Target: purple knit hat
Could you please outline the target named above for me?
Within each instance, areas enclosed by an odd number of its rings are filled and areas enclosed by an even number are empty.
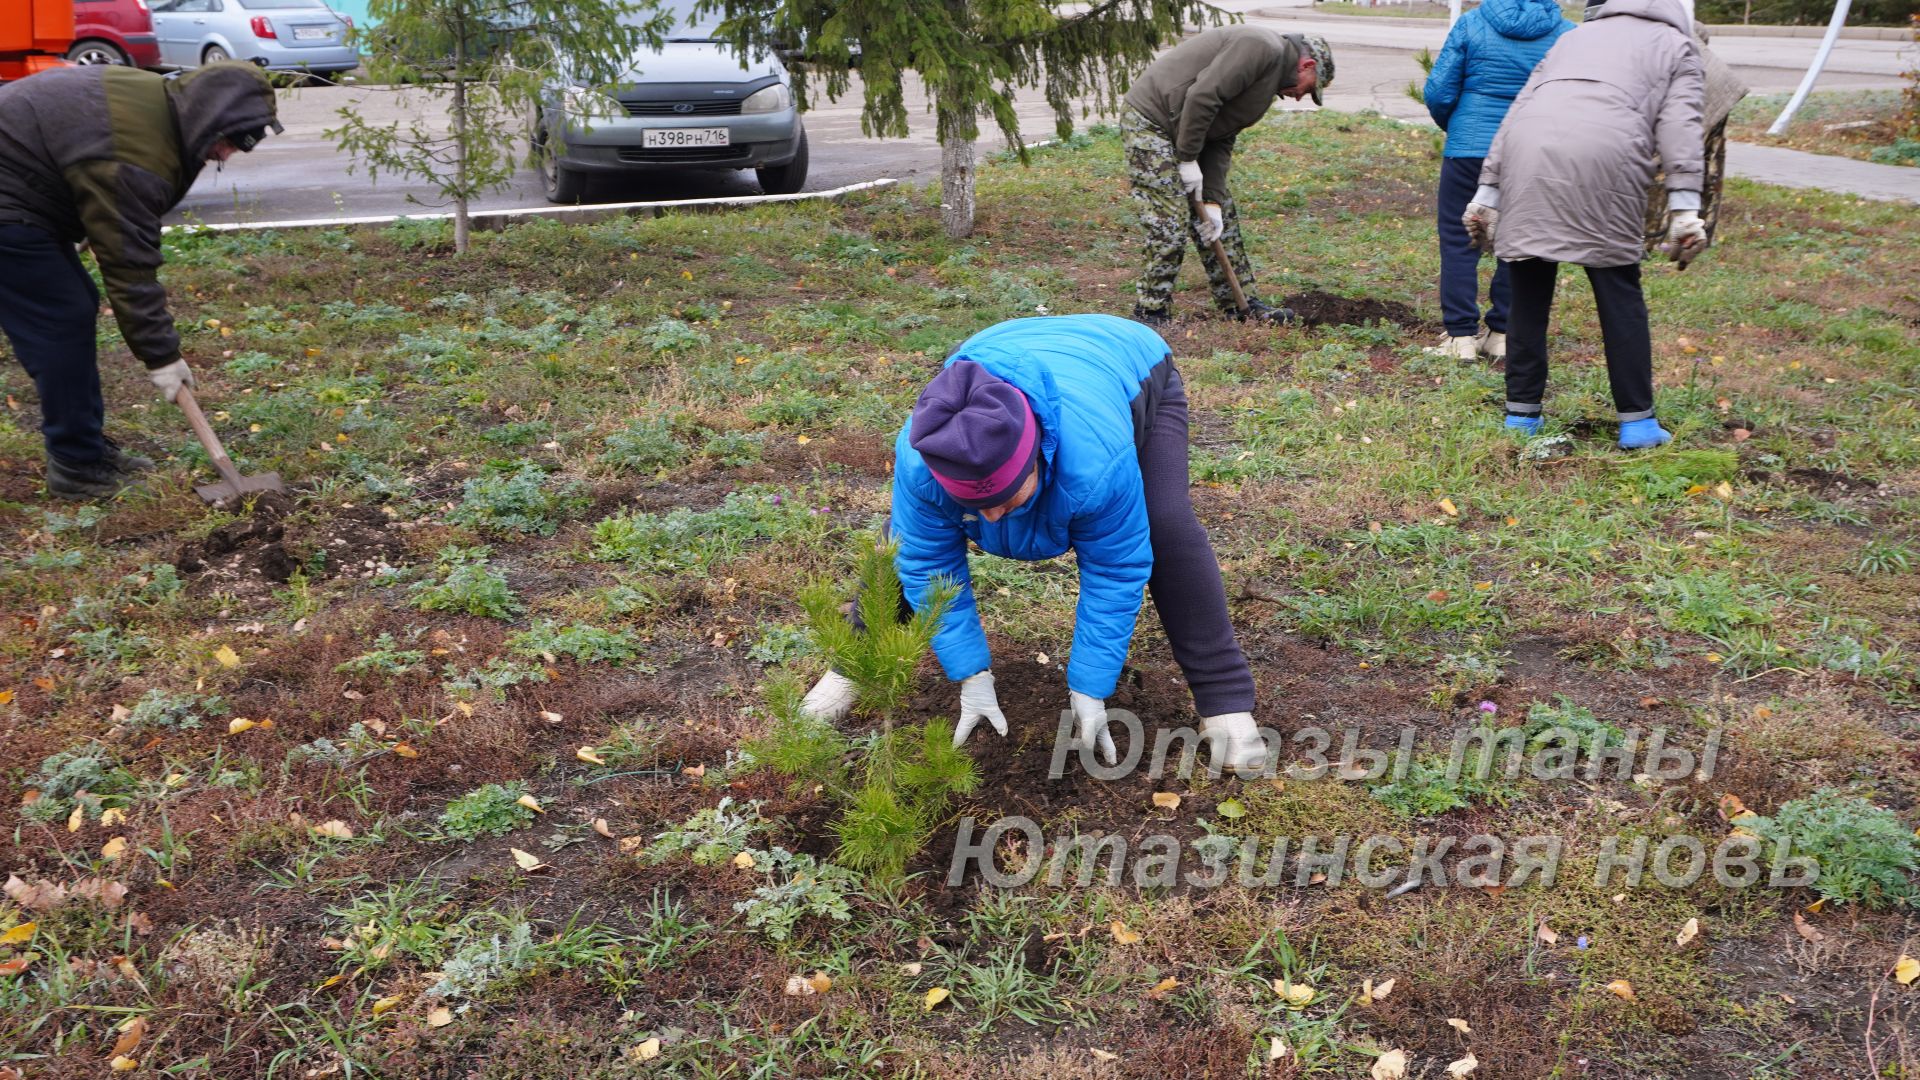
[[[1007,501],[1025,481],[1037,455],[1040,429],[1025,395],[1017,387],[997,377],[975,362],[962,360],[945,367],[920,394],[910,418],[909,444],[920,453],[936,481],[956,501],[973,508],[993,507]]]

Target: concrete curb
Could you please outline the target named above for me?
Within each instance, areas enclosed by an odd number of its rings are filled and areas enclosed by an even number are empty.
[[[1312,8],[1289,8],[1262,9],[1248,13],[1264,19],[1315,21],[1369,25],[1445,28],[1445,19],[1398,16],[1377,16],[1316,13]],[[1743,36],[1809,38],[1822,38],[1825,32],[1825,26],[1792,26],[1728,24],[1707,26],[1709,38],[1724,36]],[[1910,41],[1913,31],[1899,27],[1843,27],[1841,34],[1842,39]]]
[[[820,200],[836,202],[858,192],[880,190],[900,183],[895,178],[882,178],[823,191],[789,194],[538,207],[474,211],[469,215],[475,230],[498,231],[515,221],[538,218],[579,222],[594,222],[620,217],[657,217],[676,212],[714,212],[764,205]],[[382,215],[257,222],[234,222],[165,226],[163,232],[181,230],[214,232],[332,228],[363,225],[386,225],[403,219],[423,221],[452,220],[452,212],[431,212],[418,214]]]

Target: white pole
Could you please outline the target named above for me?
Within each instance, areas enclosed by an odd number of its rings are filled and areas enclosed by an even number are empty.
[[[1462,0],[1449,0],[1449,28],[1451,29],[1461,16],[1462,10]]]
[[[1770,135],[1782,134],[1791,119],[1808,95],[1827,61],[1850,8],[1851,0],[1837,0],[1826,33],[1810,67],[1798,88],[1779,116],[1766,132]]]

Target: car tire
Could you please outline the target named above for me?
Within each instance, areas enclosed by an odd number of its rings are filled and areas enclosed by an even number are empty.
[[[536,130],[534,141],[537,149],[538,166],[545,196],[550,202],[558,204],[579,204],[585,195],[587,177],[582,172],[566,168],[558,162],[548,145],[548,134],[543,126]]]
[[[217,45],[207,46],[203,52],[201,60],[203,65],[229,60],[231,56],[225,49]]]
[[[109,41],[98,39],[87,39],[76,42],[66,53],[66,60],[77,65],[106,65],[131,66],[131,56]]]
[[[801,190],[806,181],[809,163],[809,152],[806,132],[802,125],[799,134],[798,143],[794,157],[785,164],[756,169],[757,180],[764,193],[771,195],[793,194]]]

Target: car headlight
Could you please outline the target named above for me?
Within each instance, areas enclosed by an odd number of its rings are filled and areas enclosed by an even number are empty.
[[[752,114],[777,112],[790,107],[792,103],[792,98],[787,85],[777,83],[766,87],[752,94],[742,103],[741,110],[742,114]]]
[[[624,115],[625,109],[610,96],[592,87],[580,86],[568,86],[563,89],[563,107],[570,119],[598,120],[613,119]]]

